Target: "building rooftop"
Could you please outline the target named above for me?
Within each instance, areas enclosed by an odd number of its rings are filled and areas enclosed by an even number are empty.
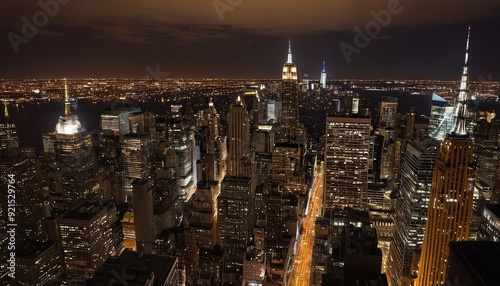
[[[88,201],[81,204],[77,207],[76,208],[65,213],[60,217],[62,218],[73,219],[83,220],[87,220],[91,219],[102,210],[104,206],[96,202],[88,202]]]
[[[133,251],[127,249],[118,257],[109,257],[106,261],[96,272],[95,276],[86,284],[89,285],[146,285],[146,281],[152,277],[154,277],[154,286],[164,285],[173,267],[176,267],[177,258],[172,256],[149,254]],[[109,283],[113,281],[117,282],[114,284]]]
[[[441,103],[447,105],[448,105],[448,101],[443,98],[435,93],[433,93],[432,98],[433,103]]]
[[[16,247],[16,257],[20,258],[29,259],[35,259],[43,253],[52,246],[56,244],[52,241],[29,241],[25,243],[20,247]]]
[[[500,204],[486,204],[485,207],[489,210],[498,218],[500,218]]]
[[[475,284],[473,285],[498,285],[498,281],[500,281],[500,242],[484,241],[462,241],[458,242],[450,242],[450,253],[453,252],[464,268],[471,279]]]

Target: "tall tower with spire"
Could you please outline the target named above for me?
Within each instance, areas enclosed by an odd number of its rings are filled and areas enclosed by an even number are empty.
[[[92,148],[92,140],[90,134],[84,131],[77,115],[70,115],[70,104],[67,81],[64,78],[65,98],[65,102],[64,115],[60,117],[56,127],[54,142],[54,150],[57,167],[61,182],[61,194],[54,193],[55,199],[63,203],[66,208],[70,208],[91,193],[95,192],[97,181],[96,177],[97,171],[97,167]]]
[[[244,101],[239,96],[237,100],[232,106],[229,111],[228,118],[228,144],[229,148],[228,153],[228,175],[239,177],[248,176],[244,169],[245,159],[249,156],[250,146],[250,124]]]
[[[0,149],[4,150],[5,149],[13,148],[18,147],[18,139],[17,132],[15,124],[11,121],[8,109],[8,105],[6,101],[4,101],[4,122],[0,123]]]
[[[320,82],[323,89],[324,88],[325,90],[326,86],[326,68],[325,61],[323,61],[323,69],[322,69]]]
[[[282,120],[284,124],[291,125],[298,123],[299,115],[299,104],[297,68],[293,63],[292,59],[291,44],[291,39],[289,39],[289,45],[287,61],[283,66],[282,79],[282,96],[283,108],[282,106],[283,113]]]
[[[449,242],[467,240],[469,235],[469,231],[472,212],[475,167],[473,161],[473,146],[472,141],[466,129],[465,106],[467,98],[468,70],[468,55],[470,31],[469,26],[466,48],[465,62],[462,75],[459,94],[455,127],[453,131],[447,135],[437,156],[428,208],[428,214],[418,275],[415,285],[422,286],[444,285],[446,277],[449,248]]]

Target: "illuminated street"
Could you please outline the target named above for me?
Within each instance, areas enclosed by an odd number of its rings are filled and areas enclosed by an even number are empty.
[[[322,199],[323,181],[323,171],[321,167],[317,166],[315,184],[311,194],[307,216],[303,219],[302,228],[302,232],[296,256],[293,263],[291,275],[289,281],[290,281],[289,285],[310,285],[309,281],[311,272],[312,255],[313,253],[314,239],[315,217],[320,215]]]

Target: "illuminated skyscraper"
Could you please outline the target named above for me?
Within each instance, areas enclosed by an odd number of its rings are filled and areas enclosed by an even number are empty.
[[[431,109],[430,114],[428,130],[430,136],[436,139],[441,141],[445,138],[446,134],[452,131],[454,124],[454,117],[453,112],[455,107],[451,105],[447,101],[438,95],[433,93],[432,98]]]
[[[427,139],[421,142],[417,140],[412,141],[408,144],[404,162],[402,166],[400,190],[396,208],[395,227],[395,231],[392,243],[390,248],[389,269],[390,274],[389,277],[392,285],[407,286],[411,285],[412,277],[411,268],[413,252],[422,248],[427,217],[427,213],[433,173],[437,153],[439,148],[438,141]]]
[[[43,198],[43,187],[41,182],[40,167],[35,148],[28,148],[9,148],[7,152],[8,156],[0,156],[0,175],[3,176],[0,180],[6,186],[9,174],[15,175],[16,187],[15,197],[16,199],[15,218],[18,225],[18,232],[17,237],[20,239],[33,236],[40,235],[42,230],[41,227],[42,216],[40,212],[42,208]],[[8,197],[12,200],[11,196],[7,196],[8,191],[7,187],[0,192],[6,198],[0,202],[6,216]],[[7,222],[6,217],[2,217],[3,222]]]
[[[54,139],[54,151],[59,173],[61,177],[62,191],[63,198],[67,205],[76,203],[80,200],[85,198],[90,193],[95,192],[95,188],[97,183],[96,177],[97,171],[97,167],[92,148],[93,148],[92,141],[90,134],[83,129],[77,115],[70,115],[70,104],[67,85],[65,80],[65,115],[60,117],[56,127],[56,131]]]
[[[130,133],[124,136],[123,146],[122,148],[124,167],[124,178],[125,176],[124,185],[125,193],[129,201],[132,197],[132,182],[136,179],[144,179],[152,176],[153,168],[153,154],[152,141],[144,134]]]
[[[470,28],[467,40],[465,63],[462,76],[457,111],[457,118],[454,131],[448,134],[442,144],[438,154],[434,171],[433,181],[428,210],[428,215],[418,275],[415,286],[428,286],[441,285],[445,282],[446,276],[450,242],[467,240],[469,236],[469,230],[472,213],[475,168],[473,164],[473,150],[472,141],[467,132],[465,113],[467,97],[468,73],[468,56]]]
[[[245,249],[250,238],[250,233],[252,225],[252,214],[253,212],[251,182],[250,178],[246,177],[236,177],[226,176],[221,185],[221,191],[218,197],[218,229],[219,241],[222,246]]]
[[[205,178],[211,181],[217,180],[222,169],[217,159],[219,156],[217,148],[219,141],[219,126],[220,124],[219,115],[216,110],[212,101],[210,100],[208,109],[199,111],[197,114],[197,146],[200,150],[201,164],[200,168],[197,168],[197,172],[202,176],[197,176],[197,182]],[[200,138],[204,138],[201,141]]]
[[[328,116],[326,120],[325,172],[324,208],[344,209],[348,207],[353,207],[359,209],[364,209],[367,197],[370,138],[371,119],[367,117],[333,117]]]
[[[251,174],[245,174],[244,166],[245,162],[249,155],[250,147],[250,124],[245,107],[245,103],[238,96],[237,100],[229,110],[228,121],[228,139],[229,143],[228,158],[228,176],[248,176]]]
[[[194,176],[192,171],[196,169],[193,165],[193,148],[194,144],[192,140],[194,136],[192,129],[186,128],[178,118],[172,118],[169,122],[167,131],[167,135],[169,147],[175,150],[175,169],[176,177],[179,181],[180,191],[180,200],[188,201],[196,189],[196,185],[193,181]],[[168,165],[173,161],[171,156]]]
[[[90,279],[95,272],[105,261],[113,251],[112,232],[112,223],[117,219],[111,215],[117,213],[114,205],[105,206],[97,203],[85,202],[73,210],[67,212],[56,219],[59,233],[60,245],[62,249],[65,271],[68,278],[75,279]]]
[[[413,107],[411,107],[406,114],[405,133],[405,139],[408,140],[413,140],[415,137],[415,115],[416,117],[415,108]]]
[[[10,119],[7,102],[4,102],[4,120],[0,125],[0,149],[12,148],[19,147],[16,127],[15,125]]]
[[[379,127],[386,128],[388,127],[393,128],[394,126],[395,115],[397,112],[398,102],[397,98],[387,97],[382,100],[380,104],[379,123]]]
[[[297,68],[295,64],[294,65],[292,59],[291,44],[291,40],[289,40],[289,48],[287,62],[283,65],[282,80],[282,91],[283,113],[282,120],[284,124],[288,124],[292,125],[298,123],[299,117],[299,92],[297,72]]]
[[[241,279],[243,275],[244,255],[247,247],[250,241],[250,236],[253,223],[253,200],[254,194],[252,190],[252,186],[251,179],[247,177],[236,177],[226,176],[221,184],[221,191],[218,197],[217,203],[218,209],[218,227],[219,243],[225,250],[224,262],[222,278],[222,282],[232,284]]]
[[[326,89],[327,85],[326,87],[326,70],[325,61],[323,61],[323,68],[321,73],[321,77],[320,81],[322,88]]]

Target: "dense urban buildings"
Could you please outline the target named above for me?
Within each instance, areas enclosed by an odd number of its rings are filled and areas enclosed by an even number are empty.
[[[500,123],[499,82],[468,82],[468,49],[461,83],[446,81],[402,80],[360,80],[327,78],[325,59],[318,79],[300,73],[308,55],[296,52],[292,60],[292,45],[289,37],[287,60],[275,66],[277,79],[189,79],[168,78],[128,79],[0,80],[0,93],[5,115],[0,120],[0,167],[2,184],[0,206],[0,281],[4,285],[175,285],[199,286],[340,285],[404,286],[415,285],[492,285],[499,280],[497,252],[500,235]],[[293,49],[300,52],[302,43],[298,40]],[[316,73],[321,60],[315,59]],[[283,56],[287,45],[282,41]]]

